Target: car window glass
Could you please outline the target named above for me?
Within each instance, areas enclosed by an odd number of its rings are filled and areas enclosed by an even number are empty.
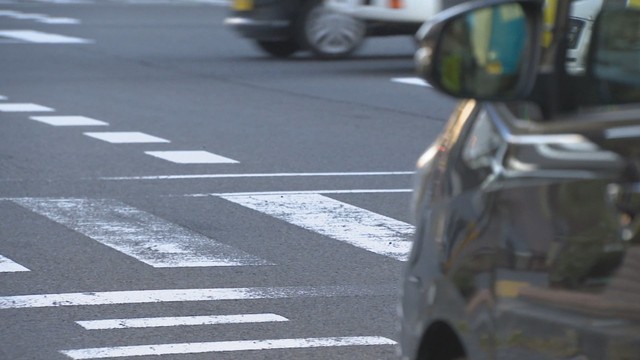
[[[462,157],[465,163],[471,168],[490,167],[494,156],[500,144],[500,136],[496,131],[486,110],[481,110],[478,114],[476,120],[471,128],[462,151]]]
[[[573,100],[578,108],[636,103],[640,103],[640,0],[575,0],[571,6],[567,37],[566,70],[569,82],[574,85],[569,91],[575,93]]]

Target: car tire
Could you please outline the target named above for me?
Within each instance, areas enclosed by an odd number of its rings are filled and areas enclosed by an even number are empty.
[[[292,40],[283,40],[279,41],[256,41],[259,48],[268,54],[280,58],[284,58],[288,57],[292,55],[300,49],[298,43]]]
[[[316,0],[310,0],[304,4],[296,26],[299,44],[308,49],[317,56],[323,59],[334,59],[345,58],[355,51],[363,43],[366,33],[366,26],[364,22],[346,15],[330,10],[324,6],[322,1]]]

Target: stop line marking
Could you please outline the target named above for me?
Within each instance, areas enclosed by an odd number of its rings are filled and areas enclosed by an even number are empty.
[[[185,302],[237,300],[284,299],[323,297],[390,296],[396,295],[395,285],[388,286],[330,286],[308,287],[274,287],[179,289],[127,291],[92,292],[52,294],[6,296],[0,297],[0,310],[11,309],[23,309],[55,307],[84,306],[136,304],[150,303]]]
[[[227,352],[257,350],[333,347],[356,346],[389,345],[396,345],[395,341],[387,338],[376,336],[356,336],[354,337],[337,337],[289,339],[253,340],[188,343],[163,344],[98,348],[66,350],[60,352],[74,359],[93,359],[159,355],[188,354],[218,352]]]

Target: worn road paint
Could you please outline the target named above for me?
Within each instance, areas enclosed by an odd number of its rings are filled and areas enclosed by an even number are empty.
[[[60,352],[74,359],[92,359],[158,355],[185,354],[258,350],[289,349],[331,347],[356,346],[391,345],[395,346],[396,342],[387,338],[375,336],[360,336],[358,337],[338,337],[316,338],[286,339],[258,340],[232,341],[192,343],[164,344],[97,348],[70,350],[65,350]]]
[[[270,322],[284,322],[289,321],[287,318],[274,314],[267,313],[265,314],[218,315],[206,316],[170,317],[140,318],[122,319],[111,319],[84,321],[76,321],[76,323],[88,330],[124,329],[133,328],[167,327],[180,326],[214,325],[229,324],[261,323]]]
[[[31,116],[30,119],[50,125],[55,126],[105,126],[110,125],[103,121],[98,120],[91,118],[83,116]]]
[[[30,270],[23,266],[1,255],[0,256],[0,273],[7,272],[25,272],[30,271]]]
[[[205,151],[145,151],[146,154],[168,161],[180,164],[219,164],[223,163],[230,164],[240,163],[238,161],[215,154]]]
[[[91,40],[43,32],[31,30],[2,30],[0,33],[0,37],[10,38],[16,40],[34,43],[63,44],[79,44],[90,43],[94,42]]]
[[[350,190],[315,190],[293,191],[284,191],[262,192],[249,192],[227,193],[215,193],[193,194],[185,194],[180,196],[191,197],[207,197],[211,196],[222,197],[241,196],[239,197],[254,196],[272,196],[295,195],[333,194],[360,194],[383,193],[408,193],[413,191],[410,189],[354,189]]]
[[[79,20],[70,18],[52,17],[47,15],[34,13],[26,13],[17,11],[7,10],[0,10],[0,16],[8,17],[19,20],[31,20],[42,23],[49,24],[78,24],[81,22]]]
[[[145,133],[139,132],[85,132],[84,135],[91,137],[111,143],[169,143],[169,140],[154,136]]]
[[[345,203],[317,194],[288,194],[286,195],[221,195],[220,197],[232,202],[269,215],[304,228],[338,240],[372,252],[399,260],[407,260],[410,249],[414,229],[412,225]]]
[[[80,233],[101,243],[154,267],[161,268],[256,265],[273,265],[266,261],[235,248],[215,241],[207,237],[117,201],[109,199],[54,199],[18,198],[11,201]]]
[[[386,286],[330,286],[308,287],[238,288],[181,289],[126,291],[96,292],[49,294],[8,296],[0,297],[0,310],[7,309],[21,309],[53,307],[136,304],[151,303],[210,301],[237,300],[272,299],[323,297],[383,296],[395,296],[397,288],[393,285]]]
[[[196,179],[208,179],[241,178],[267,178],[290,177],[335,177],[358,176],[387,176],[412,175],[416,172],[410,171],[399,171],[397,172],[338,172],[316,173],[264,173],[242,174],[202,174],[180,175],[139,176],[129,177],[103,177],[98,179],[103,180],[173,180]]]

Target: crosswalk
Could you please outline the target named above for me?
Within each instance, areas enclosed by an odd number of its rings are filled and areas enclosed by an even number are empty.
[[[112,199],[60,198],[12,198],[5,199],[72,230],[136,260],[156,268],[211,267],[274,265],[274,263],[165,220],[152,214]],[[399,260],[407,260],[414,226],[331,198],[319,193],[295,193],[263,194],[229,193],[214,196],[302,228],[373,253]],[[11,269],[21,265],[9,265],[8,259],[0,258],[0,269]]]
[[[278,266],[283,264],[254,255],[114,199],[60,198],[3,198],[0,202],[8,202],[74,231],[123,255],[155,268],[231,267],[236,266]],[[333,199],[322,193],[246,194],[208,195],[213,199],[224,200],[231,206],[241,206],[258,214],[270,216],[273,220],[314,232],[330,240],[350,245],[365,251],[396,260],[405,260],[413,228],[409,224]],[[395,287],[387,285],[336,285],[320,286],[150,289],[0,296],[0,318],[3,311],[29,311],[33,309],[49,309],[120,306],[131,305],[235,301],[280,300],[390,296],[396,294]],[[297,333],[293,337],[221,340],[198,342],[119,343],[98,347],[69,346],[58,349],[59,353],[71,359],[132,358],[140,356],[157,356],[228,353],[247,351],[285,351],[295,349],[328,349],[389,346],[397,344],[394,340],[374,334],[338,334],[339,336],[321,336],[301,337]],[[127,317],[93,316],[90,320],[80,316],[67,319],[88,332],[140,330],[202,326],[220,327],[243,324],[262,324],[266,326],[296,323],[273,309],[261,308],[256,311],[240,313],[215,313],[194,315],[168,316],[160,312],[143,317]],[[0,254],[0,273],[37,271],[37,264],[30,264],[30,269]]]

